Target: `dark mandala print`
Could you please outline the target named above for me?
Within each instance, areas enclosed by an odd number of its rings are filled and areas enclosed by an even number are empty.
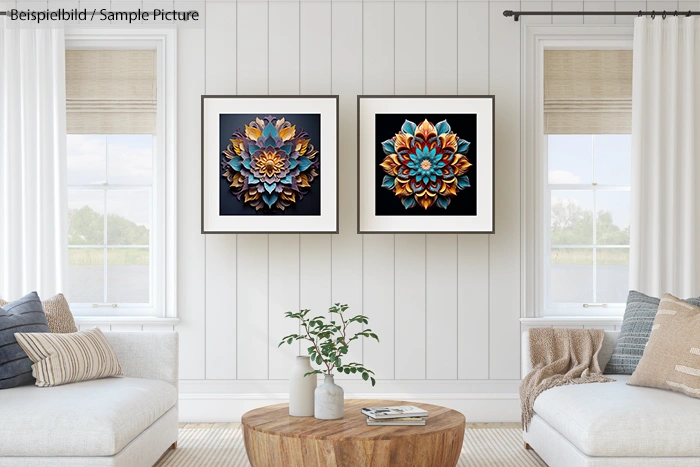
[[[282,212],[291,205],[299,202],[310,189],[313,181],[318,177],[319,153],[312,145],[308,134],[283,118],[268,116],[262,119],[258,118],[246,125],[244,130],[239,129],[234,132],[227,148],[223,151],[221,160],[222,174],[229,184],[231,193],[238,199],[260,211],[268,213]]]
[[[471,186],[466,174],[471,164],[466,156],[470,143],[455,134],[445,119],[435,125],[426,119],[418,125],[408,120],[401,126],[401,131],[392,138],[381,143],[386,156],[380,165],[386,174],[381,186],[391,191],[398,197],[406,210],[418,206],[426,210],[434,206],[445,209],[449,206],[451,199],[457,196],[458,192]]]

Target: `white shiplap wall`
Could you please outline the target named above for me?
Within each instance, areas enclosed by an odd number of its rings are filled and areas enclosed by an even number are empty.
[[[297,348],[277,348],[278,338],[296,329],[295,323],[282,318],[284,311],[309,308],[322,313],[333,301],[348,302],[353,312],[367,314],[382,343],[366,342],[352,351],[352,356],[376,371],[379,381],[375,390],[358,380],[343,381],[347,393],[404,397],[458,407],[474,422],[518,419],[517,387],[519,378],[521,259],[520,165],[521,97],[520,66],[521,25],[530,22],[552,23],[552,17],[524,17],[519,24],[502,16],[503,10],[638,10],[645,7],[670,10],[697,9],[700,2],[588,1],[395,1],[213,1],[174,3],[178,7],[192,7],[204,12],[206,28],[180,29],[178,43],[179,206],[178,211],[179,299],[182,418],[189,421],[234,420],[246,409],[285,397],[287,374]],[[340,94],[340,235],[200,235],[200,98],[202,94]],[[360,94],[496,94],[496,235],[356,235],[356,96]],[[629,17],[588,17],[584,23],[630,21]],[[583,17],[554,17],[554,22],[583,23]]]

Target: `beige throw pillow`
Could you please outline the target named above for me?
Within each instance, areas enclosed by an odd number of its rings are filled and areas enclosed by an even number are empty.
[[[123,372],[113,349],[99,328],[94,328],[74,333],[63,334],[41,333],[14,333],[17,341],[34,363],[32,367],[32,374],[36,379],[36,385],[40,387],[56,386],[73,382],[84,381],[112,376],[121,376]]]
[[[648,343],[641,359],[628,384],[638,386],[654,387],[683,393],[700,399],[700,308],[692,305],[669,294],[665,294],[660,303],[654,322]]]
[[[70,310],[69,305],[64,295],[60,293],[50,298],[42,301],[42,305],[51,333],[73,333],[78,331],[72,314]],[[0,308],[9,302],[0,298]]]

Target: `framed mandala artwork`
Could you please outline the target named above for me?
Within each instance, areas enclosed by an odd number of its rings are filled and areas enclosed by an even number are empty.
[[[358,96],[358,233],[494,233],[494,96]]]
[[[338,96],[202,96],[202,233],[338,233]]]

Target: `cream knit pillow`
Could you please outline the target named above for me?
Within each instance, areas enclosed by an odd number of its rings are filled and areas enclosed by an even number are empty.
[[[700,398],[700,308],[666,293],[660,303],[654,322],[648,343],[641,359],[629,381],[629,385],[660,388],[683,393],[692,397]]]
[[[58,294],[41,302],[48,324],[49,328],[52,333],[73,333],[78,331],[72,314],[70,310],[69,305],[63,294]],[[0,298],[0,308],[9,302]]]
[[[40,387],[56,386],[69,383],[122,375],[124,374],[113,349],[98,327],[74,333],[64,334],[42,333],[14,333],[17,341],[34,363],[32,367],[32,374],[36,379],[36,385]]]

